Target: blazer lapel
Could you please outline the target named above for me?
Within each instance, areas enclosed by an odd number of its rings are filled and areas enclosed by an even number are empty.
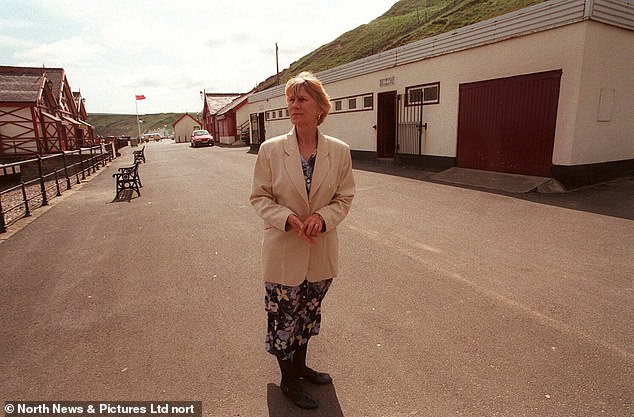
[[[291,182],[306,203],[308,203],[308,195],[306,191],[306,184],[301,166],[301,162],[298,144],[294,129],[287,134],[284,145],[286,156],[284,163],[288,175]]]
[[[327,140],[321,132],[319,133],[316,159],[311,182],[311,189],[310,196],[313,197],[323,183],[330,169],[330,162],[328,144]]]

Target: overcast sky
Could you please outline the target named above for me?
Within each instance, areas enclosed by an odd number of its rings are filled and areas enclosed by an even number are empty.
[[[148,99],[138,102],[139,114],[166,112],[196,112],[202,109],[200,91],[237,93],[246,92],[275,72],[275,42],[279,44],[279,60],[280,70],[320,46],[386,12],[397,0],[276,0],[0,0],[0,65],[63,67],[73,91],[81,91],[89,113],[135,113],[135,94],[143,94]]]

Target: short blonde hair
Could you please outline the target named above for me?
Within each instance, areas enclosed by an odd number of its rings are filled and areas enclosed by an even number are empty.
[[[306,91],[315,101],[321,112],[318,119],[318,126],[323,122],[330,111],[331,107],[330,97],[326,92],[321,82],[311,72],[305,71],[292,78],[286,83],[285,90],[285,94],[286,98],[298,94],[301,87],[304,87]]]

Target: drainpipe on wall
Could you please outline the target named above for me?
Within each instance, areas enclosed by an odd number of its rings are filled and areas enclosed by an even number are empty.
[[[594,1],[595,0],[585,0],[584,9],[584,16],[583,14],[584,19],[587,19],[591,17],[593,9]]]

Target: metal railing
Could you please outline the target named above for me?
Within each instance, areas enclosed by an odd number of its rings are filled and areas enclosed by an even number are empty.
[[[22,218],[31,216],[31,212],[36,208],[48,205],[50,199],[61,195],[63,191],[71,190],[73,179],[79,184],[89,176],[114,158],[112,147],[94,146],[45,156],[36,155],[36,158],[0,165],[0,172],[4,175],[20,176],[20,181],[15,185],[0,190],[0,233],[5,233],[8,226]],[[30,175],[35,177],[24,181],[25,173],[29,171],[26,167],[35,165],[37,169],[37,175]],[[44,165],[49,161],[53,168],[46,169]]]
[[[238,140],[241,140],[247,144],[251,143],[250,142],[250,120],[247,120],[241,124],[237,129],[238,133]]]

